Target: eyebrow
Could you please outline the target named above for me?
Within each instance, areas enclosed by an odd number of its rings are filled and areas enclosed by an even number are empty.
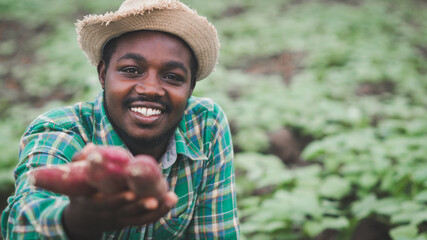
[[[141,61],[146,62],[146,59],[142,56],[138,54],[132,53],[128,53],[118,59],[119,61],[122,60],[131,59],[137,61]]]
[[[178,68],[182,70],[187,74],[188,72],[188,70],[183,63],[175,61],[168,61],[170,62],[166,62],[165,65],[167,68],[172,69]]]
[[[170,69],[174,69],[178,68],[182,70],[187,74],[188,72],[188,70],[183,63],[176,61],[175,61],[172,60],[165,63],[165,67]],[[118,59],[118,61],[123,60],[131,59],[132,60],[143,62],[147,62],[147,60],[142,56],[138,54],[132,53],[128,53]]]

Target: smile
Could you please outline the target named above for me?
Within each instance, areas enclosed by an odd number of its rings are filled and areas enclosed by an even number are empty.
[[[147,117],[159,115],[162,113],[161,110],[157,109],[142,107],[133,107],[129,109],[134,112],[135,112]]]

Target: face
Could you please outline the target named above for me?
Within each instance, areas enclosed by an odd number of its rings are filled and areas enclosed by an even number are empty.
[[[149,31],[142,31],[125,34],[118,39],[115,50],[112,54],[108,68],[102,60],[98,67],[99,78],[105,93],[105,104],[110,120],[127,145],[143,146],[148,145],[153,146],[166,144],[181,119],[189,98],[192,93],[190,61],[192,56],[190,50],[186,44],[176,37],[164,33]]]

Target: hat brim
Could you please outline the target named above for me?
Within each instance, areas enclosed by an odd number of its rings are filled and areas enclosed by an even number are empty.
[[[91,15],[76,24],[79,44],[82,49],[86,54],[93,65],[98,65],[102,56],[102,48],[107,41],[128,32],[143,30],[150,30],[166,32],[177,36],[186,42],[193,51],[197,59],[199,67],[196,76],[196,80],[200,80],[206,78],[213,70],[217,62],[219,50],[219,43],[216,30],[207,20],[207,19],[187,10],[175,9],[162,9],[135,13],[122,14],[115,17],[113,13],[102,15]]]

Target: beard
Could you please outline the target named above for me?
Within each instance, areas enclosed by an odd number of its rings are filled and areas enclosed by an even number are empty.
[[[169,129],[164,133],[158,136],[156,136],[149,138],[137,139],[133,139],[132,137],[121,131],[117,131],[122,139],[127,139],[130,141],[123,141],[127,144],[130,144],[140,149],[144,149],[153,148],[165,143],[167,144],[174,134],[179,124],[178,122],[176,125]],[[116,130],[116,128],[113,123],[113,126]]]
[[[157,136],[145,138],[135,138],[128,134],[115,123],[108,112],[107,104],[105,95],[104,91],[103,98],[103,104],[108,120],[127,147],[131,149],[137,149],[141,150],[150,149],[168,143],[172,136],[174,136],[175,132],[179,125],[180,121],[179,121],[172,127],[162,134]],[[135,99],[130,100],[126,101],[125,105],[130,102]],[[169,105],[162,103],[168,109],[169,109]]]

